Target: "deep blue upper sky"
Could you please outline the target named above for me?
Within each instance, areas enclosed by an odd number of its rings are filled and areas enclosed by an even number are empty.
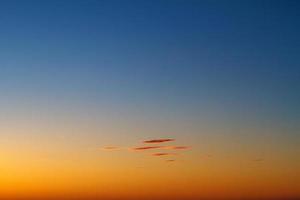
[[[90,101],[101,107],[107,102],[116,106],[148,108],[160,110],[177,108],[183,112],[201,112],[201,108],[210,106],[217,110],[233,111],[249,113],[253,112],[258,116],[272,117],[277,116],[295,121],[299,118],[300,86],[300,61],[299,57],[300,47],[300,1],[182,1],[95,1],[91,0],[83,1],[0,1],[0,88],[3,95],[2,106],[9,104],[12,97],[22,100],[46,98],[55,105],[60,97],[70,103],[78,100],[83,104]]]

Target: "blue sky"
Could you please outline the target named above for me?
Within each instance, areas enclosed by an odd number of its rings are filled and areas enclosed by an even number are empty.
[[[128,1],[56,1],[52,2],[28,1],[2,1],[1,6],[0,22],[1,28],[1,88],[6,91],[22,95],[31,94],[37,97],[45,93],[50,96],[63,95],[69,100],[84,98],[89,101],[97,101],[105,99],[118,105],[142,103],[145,107],[153,105],[184,107],[193,110],[208,105],[226,107],[230,110],[263,111],[295,117],[299,111],[299,61],[298,57],[299,47],[299,18],[298,13],[299,5],[298,1],[232,1],[228,2],[206,1]]]

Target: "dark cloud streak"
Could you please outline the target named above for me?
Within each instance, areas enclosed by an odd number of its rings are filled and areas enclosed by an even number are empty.
[[[176,140],[173,139],[154,139],[152,140],[148,140],[142,142],[144,143],[156,143],[171,142]]]
[[[171,160],[166,160],[166,162],[175,162],[177,160],[169,159]]]
[[[107,146],[102,148],[101,149],[101,150],[108,151],[120,150],[120,148],[115,146]]]
[[[177,150],[185,150],[191,148],[187,146],[167,146],[165,147],[164,148],[164,149]]]
[[[155,153],[151,155],[154,156],[164,156],[175,155],[177,154],[171,153]]]
[[[146,146],[144,147],[139,147],[131,148],[131,150],[140,151],[154,149],[159,149],[163,147],[159,146]]]

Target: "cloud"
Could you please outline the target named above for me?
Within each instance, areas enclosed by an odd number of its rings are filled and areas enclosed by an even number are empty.
[[[261,158],[257,158],[259,159],[255,159],[252,161],[257,162],[261,162],[265,160]]]
[[[142,147],[139,147],[131,148],[131,150],[138,151],[148,150],[153,149],[159,149],[163,147],[161,146],[146,146]]]
[[[106,151],[113,151],[120,150],[120,148],[115,146],[108,146],[101,148],[101,150]]]
[[[175,162],[177,160],[171,159],[170,160],[166,160],[166,162]]]
[[[173,139],[154,139],[152,140],[148,140],[142,142],[144,143],[156,143],[171,142],[176,140]]]
[[[191,148],[187,146],[165,146],[164,149],[177,150],[185,150]]]
[[[155,153],[151,155],[154,156],[164,156],[175,155],[177,154],[171,153]]]
[[[135,147],[130,149],[130,150],[139,151],[147,150],[156,149],[174,150],[186,150],[190,148],[191,147],[185,146],[145,146],[141,147]]]

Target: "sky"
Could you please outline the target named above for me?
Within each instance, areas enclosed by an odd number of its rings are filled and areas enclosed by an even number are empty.
[[[0,199],[117,199],[121,200],[180,199],[253,199],[300,198],[300,134],[300,61],[299,57],[300,47],[300,2],[295,0],[286,1],[268,0],[239,1],[153,0],[149,1],[67,0],[40,1],[2,0],[0,4],[0,193]]]

